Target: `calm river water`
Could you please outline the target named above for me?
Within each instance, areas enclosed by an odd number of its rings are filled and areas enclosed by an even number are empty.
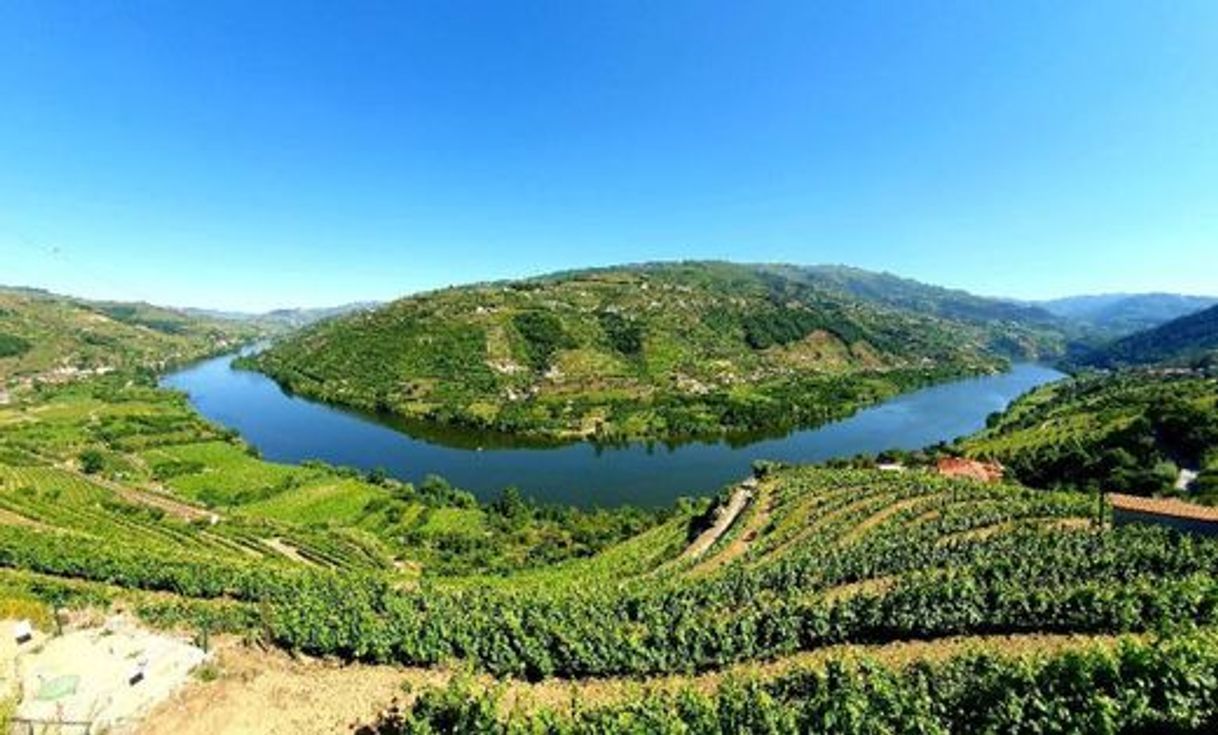
[[[536,499],[583,506],[666,505],[681,496],[706,495],[748,474],[753,459],[812,462],[893,448],[916,449],[982,429],[986,417],[1029,389],[1064,376],[1047,366],[1025,363],[1004,374],[959,380],[904,394],[837,422],[747,444],[692,443],[670,448],[662,444],[603,447],[582,443],[551,447],[507,446],[501,438],[420,430],[388,419],[339,409],[285,393],[274,381],[258,373],[231,369],[232,355],[203,361],[163,377],[162,385],[186,391],[195,407],[210,420],[236,430],[270,461],[291,462],[313,459],[365,469],[382,467],[395,477],[416,482],[433,472],[487,500],[496,497],[502,488],[513,484]]]

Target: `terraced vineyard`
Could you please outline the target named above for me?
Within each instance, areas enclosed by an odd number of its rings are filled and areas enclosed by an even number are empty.
[[[1212,630],[1218,616],[1218,543],[1147,528],[1112,529],[1095,518],[1095,501],[1087,495],[947,479],[930,473],[757,465],[755,479],[712,502],[685,502],[663,513],[535,508],[511,493],[486,506],[437,479],[416,487],[315,464],[297,467],[265,463],[231,436],[198,419],[180,396],[118,377],[44,390],[0,411],[0,600],[12,605],[127,606],[156,624],[238,633],[293,652],[406,667],[402,672],[468,668],[475,678],[413,695],[374,726],[388,733],[466,724],[465,729],[545,731],[670,730],[680,721],[696,732],[831,729],[905,729],[914,722],[927,731],[1095,728],[1087,716],[1124,727],[1197,726],[1218,714]],[[552,691],[566,687],[585,697],[573,706],[555,706]],[[744,505],[729,523],[715,524],[716,506]],[[1126,689],[1134,679],[1156,692],[1139,698]],[[1188,688],[1170,682],[1183,676],[1201,677]],[[1004,700],[1004,686],[1024,697]]]

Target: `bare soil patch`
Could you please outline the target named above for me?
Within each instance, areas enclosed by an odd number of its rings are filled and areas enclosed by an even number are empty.
[[[302,735],[351,731],[353,724],[370,720],[396,698],[404,696],[403,683],[409,681],[415,685],[444,684],[449,675],[441,670],[403,669],[387,666],[347,665],[315,659],[293,658],[282,652],[245,647],[235,640],[223,639],[216,649],[214,681],[195,680],[151,713],[138,732],[142,735],[210,735],[214,733],[276,735]]]

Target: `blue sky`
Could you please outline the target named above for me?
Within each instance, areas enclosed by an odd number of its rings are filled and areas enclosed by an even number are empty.
[[[1218,2],[677,2],[268,2],[6,1],[0,10],[0,283],[35,285],[80,295],[247,309],[391,297],[425,288],[588,265],[682,258],[853,264],[989,294],[1034,298],[1089,292],[1159,290],[1218,294]]]

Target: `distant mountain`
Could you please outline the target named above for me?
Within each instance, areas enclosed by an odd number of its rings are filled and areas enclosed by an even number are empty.
[[[370,301],[361,301],[330,307],[277,309],[258,315],[255,320],[262,323],[275,324],[280,324],[293,329],[300,328],[324,320],[356,312],[368,311],[379,307],[382,302]]]
[[[1197,296],[1163,293],[1115,294],[1077,296],[1039,302],[1040,306],[1058,316],[1069,319],[1112,338],[1123,336],[1148,329],[1217,304],[1218,297]]]
[[[801,279],[825,288],[836,289],[862,300],[940,317],[977,323],[1011,322],[1027,326],[1034,325],[1057,327],[1062,326],[1062,319],[1041,306],[1010,300],[977,296],[966,291],[931,285],[887,273],[878,273],[841,265],[835,266],[772,266],[771,270],[786,277]]]
[[[1127,336],[1098,349],[1083,358],[1082,364],[1104,368],[1114,368],[1128,366],[1163,365],[1179,365],[1183,366],[1205,364],[1218,365],[1218,306],[1213,306],[1205,310],[1184,316],[1153,328]]]
[[[330,307],[304,308],[285,308],[259,313],[189,308],[182,310],[187,314],[247,323],[259,326],[273,332],[289,331],[307,326],[316,322],[354,312],[371,310],[379,306],[382,302],[370,301],[361,301]]]
[[[866,403],[930,381],[1003,368],[1007,357],[1032,358],[1061,352],[1065,338],[1050,325],[1058,319],[1041,310],[854,269],[688,262],[647,264],[560,273],[525,280],[463,286],[405,298],[375,310],[323,321],[286,338],[244,364],[264,371],[293,391],[338,403],[391,412],[410,418],[554,438],[661,438],[787,428],[839,417]]]

